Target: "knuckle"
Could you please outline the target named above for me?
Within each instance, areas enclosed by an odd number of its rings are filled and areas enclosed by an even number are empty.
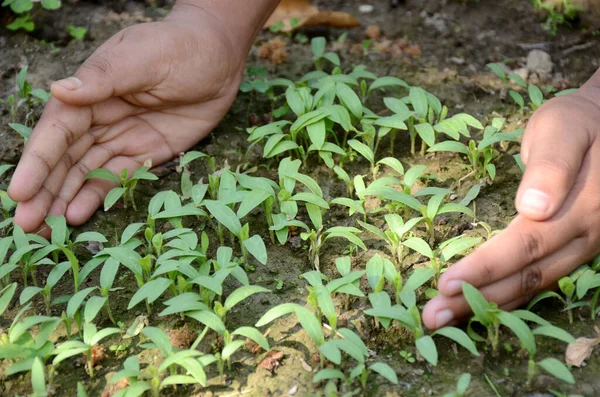
[[[71,169],[73,165],[73,159],[71,155],[68,152],[64,154],[61,160],[67,171]]]
[[[113,66],[111,60],[112,57],[108,51],[104,51],[104,52],[96,54],[87,59],[82,66],[83,69],[90,71],[101,76],[107,76],[111,75],[113,70]]]
[[[526,263],[531,263],[536,261],[540,259],[544,256],[544,240],[539,232],[532,230],[528,230],[530,231],[523,232],[519,234],[520,238],[521,250],[524,254],[526,258]]]
[[[75,133],[70,126],[58,118],[54,118],[51,123],[52,128],[59,131],[64,140],[69,147],[76,141],[77,137]]]
[[[81,161],[80,161],[75,164],[75,168],[81,173],[83,177],[87,176],[91,171],[88,166]]]
[[[540,170],[547,176],[550,175],[554,178],[560,178],[569,179],[576,172],[572,164],[564,158],[559,155],[554,154],[550,157],[537,158],[534,162],[535,166]],[[530,164],[528,166],[530,167],[534,164]]]
[[[537,291],[542,288],[543,282],[543,277],[541,269],[537,266],[529,266],[521,271],[521,295],[527,297],[527,300],[531,300]]]

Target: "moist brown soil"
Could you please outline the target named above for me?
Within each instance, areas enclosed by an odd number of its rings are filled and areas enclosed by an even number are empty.
[[[346,11],[358,17],[364,27],[349,30],[347,43],[338,49],[345,70],[364,63],[374,74],[398,76],[413,85],[420,85],[438,96],[452,111],[464,111],[484,121],[497,114],[507,117],[512,128],[523,128],[529,116],[499,97],[500,83],[484,66],[489,62],[507,61],[512,68],[522,66],[530,48],[541,48],[549,52],[554,63],[554,81],[563,88],[580,86],[600,65],[599,39],[583,34],[581,25],[561,29],[555,38],[540,27],[545,17],[524,0],[478,1],[400,1],[372,0],[373,12],[360,15],[358,8],[362,1],[314,1],[320,8]],[[440,395],[454,390],[456,380],[464,372],[473,374],[469,396],[495,396],[486,379],[492,382],[502,396],[549,396],[549,389],[591,396],[600,394],[600,359],[593,354],[584,368],[572,370],[577,382],[573,387],[541,373],[529,386],[526,382],[527,360],[519,354],[519,341],[503,332],[498,357],[486,351],[477,359],[448,341],[438,339],[440,362],[435,368],[420,360],[412,365],[399,356],[400,349],[416,354],[410,336],[397,326],[385,331],[375,328],[373,322],[361,313],[365,303],[357,300],[350,309],[347,324],[360,334],[379,359],[393,366],[401,383],[394,387],[379,377],[371,377],[365,395],[414,396]],[[65,2],[60,10],[40,17],[38,30],[30,35],[0,29],[0,97],[5,98],[14,90],[15,75],[22,66],[29,65],[28,80],[36,87],[48,88],[51,82],[71,74],[101,43],[126,26],[163,17],[167,4],[125,0],[105,1],[75,1]],[[292,317],[272,324],[269,338],[285,356],[274,374],[258,366],[265,354],[238,353],[225,382],[214,371],[209,373],[209,386],[203,390],[188,387],[166,390],[166,395],[282,396],[319,394],[322,390],[312,382],[314,345]],[[253,324],[269,308],[284,302],[305,302],[305,283],[298,275],[310,270],[306,245],[294,244],[268,246],[269,263],[250,274],[251,282],[275,290],[273,294],[252,296],[227,317],[232,326]],[[250,126],[249,113],[262,118],[269,108],[268,101],[242,93],[224,120],[196,149],[216,157],[219,165],[261,164],[260,152],[250,151],[246,157],[246,127]],[[497,229],[505,227],[515,214],[513,199],[520,175],[511,155],[519,151],[513,144],[499,161],[497,181],[483,189],[477,201],[477,217]],[[120,369],[126,356],[141,353],[135,341],[119,354],[108,352],[93,381],[89,379],[79,358],[62,364],[55,376],[56,396],[75,396],[77,382],[83,380],[90,396],[99,396],[105,388],[107,378]],[[167,171],[158,182],[141,184],[137,191],[140,211],[119,209],[98,213],[79,230],[98,230],[111,239],[129,223],[146,220],[143,208],[157,191],[178,188],[178,176]],[[286,38],[289,58],[279,66],[257,58],[256,47],[274,36],[263,31],[248,58],[248,65],[266,67],[270,77],[297,78],[313,68],[310,48]],[[394,59],[373,51],[365,55],[352,50],[351,44],[365,40],[364,26],[377,25],[389,40],[405,39],[421,48],[421,57],[403,56]],[[464,173],[457,156],[443,155],[414,159],[408,154],[408,140],[398,137],[395,154],[408,164],[423,163],[444,187],[456,182]],[[576,313],[576,324],[570,325],[559,308],[549,301],[535,309],[545,318],[576,336],[593,336],[593,324],[585,310]],[[7,126],[13,119],[5,110],[0,115],[0,164],[16,164],[22,150],[22,139]],[[132,277],[126,275],[118,282],[123,289],[114,301],[113,313],[127,325],[146,311],[140,305],[132,311],[125,310],[136,285]],[[345,188],[325,166],[313,162],[303,170],[318,180],[327,199],[345,194]],[[31,394],[28,376],[0,377],[0,396]],[[447,217],[436,225],[438,238],[448,238],[472,227],[461,217]],[[334,240],[323,247],[321,259],[323,273],[334,275],[333,259],[342,255],[346,245]],[[551,356],[562,359],[565,345],[547,340],[538,341],[538,359]],[[370,251],[357,253],[352,266],[360,269],[375,252],[387,253],[385,246],[374,240],[366,240]],[[339,208],[327,212],[326,224],[354,224],[356,220]],[[169,330],[181,328],[184,323],[177,318],[159,318],[154,314],[149,317],[150,324]],[[71,41],[64,27],[68,24],[88,27],[89,33],[84,41]],[[324,35],[336,39],[343,31],[313,27],[302,32],[309,37]],[[368,173],[367,163],[350,164],[351,174]],[[259,213],[251,221],[254,230],[268,230]],[[16,308],[0,319],[0,329],[9,327]],[[207,173],[206,168],[200,164],[192,166],[197,180]],[[159,358],[146,351],[139,358],[146,364]],[[275,164],[266,163],[265,176],[275,177]],[[474,182],[469,180],[456,191],[460,198]],[[208,339],[202,347],[207,352],[216,339]],[[418,258],[408,257],[404,264],[411,267]],[[97,284],[97,274],[88,280],[89,285]],[[438,20],[438,28],[424,21]],[[2,21],[10,18],[2,8]],[[90,254],[84,250],[79,253],[83,259]],[[390,142],[384,142],[381,151],[387,150]],[[34,310],[43,314],[42,303]],[[113,337],[106,345],[119,342]],[[38,278],[48,274],[40,269]],[[100,325],[110,326],[105,318]],[[55,296],[70,292],[67,288]],[[42,110],[35,109],[34,119]],[[576,50],[581,43],[588,47]],[[266,242],[269,236],[261,232]]]

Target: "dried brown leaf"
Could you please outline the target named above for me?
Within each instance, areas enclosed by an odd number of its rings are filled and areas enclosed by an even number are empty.
[[[284,355],[281,351],[271,350],[267,354],[263,360],[258,367],[266,369],[271,372],[274,372],[276,368],[281,365],[281,360],[283,359]]]
[[[576,367],[581,367],[586,359],[590,357],[593,352],[594,347],[600,342],[600,338],[586,338],[582,337],[576,339],[576,342],[569,344],[567,348],[565,356],[565,360],[568,365],[572,365]]]
[[[277,8],[270,17],[265,25],[265,29],[279,23],[283,23],[282,32],[290,32],[300,27],[321,25],[339,28],[348,28],[360,26],[359,21],[351,15],[343,12],[333,11],[321,11],[308,0],[282,0]],[[293,26],[290,22],[291,19],[296,19],[299,23]]]

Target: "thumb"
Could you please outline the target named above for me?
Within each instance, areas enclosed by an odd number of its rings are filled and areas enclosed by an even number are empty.
[[[74,106],[85,106],[98,103],[109,98],[149,90],[160,82],[160,74],[155,72],[160,68],[161,48],[160,43],[156,40],[148,42],[148,37],[135,32],[135,28],[120,32],[96,50],[82,65],[73,76],[54,82],[51,87],[52,94],[61,101]]]
[[[551,217],[559,210],[575,182],[584,157],[589,147],[588,136],[585,132],[579,132],[572,131],[565,140],[567,130],[560,127],[560,123],[536,123],[536,127],[547,127],[538,129],[532,134],[527,146],[527,154],[523,159],[526,166],[526,170],[516,196],[516,208],[520,214],[532,220],[542,221]]]

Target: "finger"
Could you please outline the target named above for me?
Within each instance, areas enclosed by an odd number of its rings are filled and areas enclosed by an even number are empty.
[[[96,50],[82,65],[73,76],[53,83],[51,89],[54,96],[64,102],[72,105],[81,106],[94,104],[110,98],[132,93],[150,90],[166,78],[169,71],[164,66],[163,54],[162,50],[148,50],[159,45],[157,36],[149,37],[147,35],[159,35],[158,31],[151,29],[124,29]]]
[[[72,225],[77,226],[82,224],[88,220],[103,203],[106,196],[111,189],[115,187],[115,184],[107,180],[99,179],[91,179],[86,182],[68,206],[66,213],[67,222]],[[131,175],[135,169],[139,168],[142,164],[129,157],[120,156],[111,159],[101,167],[118,174],[124,169],[128,169]]]
[[[517,303],[521,304],[530,300],[538,293],[553,286],[559,278],[569,273],[580,264],[589,259],[589,243],[586,238],[581,237],[573,240],[565,247],[559,251],[503,279],[479,289],[488,301],[497,303],[499,307],[512,308],[516,307]],[[470,307],[462,294],[448,296],[440,294],[428,303],[423,312],[423,320],[426,326],[431,329],[436,329],[458,319],[468,316],[471,311]]]
[[[67,105],[51,97],[43,114],[33,131],[25,147],[21,158],[11,181],[8,192],[11,198],[18,202],[23,202],[32,198],[40,189],[46,179],[54,169],[70,146],[76,142],[90,127],[92,117],[91,108],[80,108]]]
[[[463,280],[478,288],[493,283],[519,271],[534,262],[561,249],[570,241],[581,233],[580,225],[571,213],[568,220],[561,217],[543,222],[535,222],[518,215],[507,228],[477,249],[470,255],[462,259],[451,267],[440,277],[439,290],[444,295],[451,296],[461,292]],[[565,228],[565,224],[571,226]]]
[[[523,144],[524,150],[522,154],[522,158],[527,167],[516,196],[516,207],[519,213],[533,220],[541,221],[549,218],[559,210],[573,185],[579,172],[584,157],[592,143],[590,136],[586,131],[572,131],[573,125],[567,125],[559,112],[551,112],[541,108],[533,117],[527,127]],[[569,135],[570,139],[564,139],[565,135]]]
[[[59,215],[64,215],[64,210],[51,210],[51,204],[56,201],[65,201],[59,194],[61,187],[65,181],[65,177],[74,162],[81,158],[94,141],[92,137],[84,135],[71,147],[67,151],[60,161],[44,182],[41,188],[33,198],[27,201],[18,204],[15,214],[14,223],[18,225],[27,232],[37,231],[48,214]]]

